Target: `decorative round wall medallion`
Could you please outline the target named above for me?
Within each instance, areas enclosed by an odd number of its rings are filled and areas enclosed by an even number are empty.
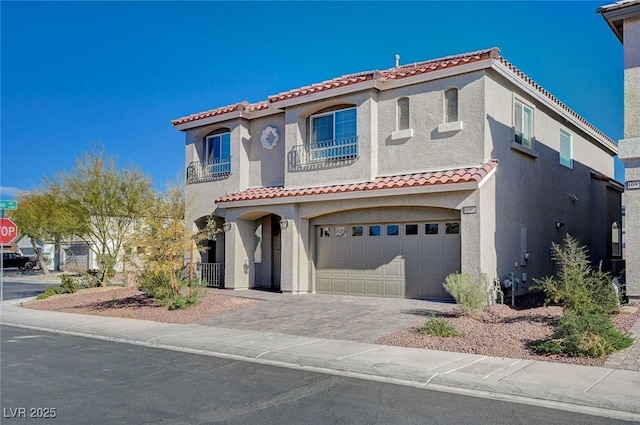
[[[276,127],[268,126],[263,130],[261,135],[260,140],[264,148],[269,150],[274,149],[277,145],[279,138],[278,130]]]

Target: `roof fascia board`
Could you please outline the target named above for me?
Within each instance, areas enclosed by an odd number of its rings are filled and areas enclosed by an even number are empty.
[[[620,23],[620,29],[623,25],[619,22],[625,19],[640,16],[640,2],[635,4],[627,5],[622,5],[618,7],[613,7],[608,11],[605,6],[597,11],[601,14],[617,38],[622,42],[623,40],[623,35],[619,28],[619,26],[615,24]]]
[[[478,188],[481,188],[495,173],[498,167],[496,166],[494,166],[487,174],[487,175],[482,178],[478,184]]]
[[[454,76],[490,68],[492,63],[493,59],[484,60],[462,65],[459,65],[435,71],[398,79],[389,80],[381,82],[379,89],[382,90],[387,90],[405,86]]]
[[[229,208],[250,207],[272,205],[292,204],[306,202],[322,202],[335,200],[372,198],[381,197],[407,195],[429,193],[440,193],[458,191],[468,191],[476,190],[480,187],[478,182],[469,182],[465,183],[457,183],[415,187],[401,188],[368,190],[334,193],[283,197],[235,201],[217,203],[215,204],[225,209]],[[483,180],[487,178],[486,175]]]
[[[558,107],[553,101],[517,76],[512,73],[504,64],[496,60],[493,65],[493,69],[530,95],[561,116],[569,122],[589,135],[589,136],[598,141],[602,148],[608,151],[614,155],[617,155],[618,151],[617,147],[612,146],[607,140],[575,118],[574,116],[563,109]]]
[[[177,130],[183,131],[208,125],[231,120],[238,118],[252,119],[282,113],[283,110],[276,108],[269,107],[269,108],[252,112],[240,111],[234,111],[230,113],[226,113],[202,119],[198,119],[185,123],[174,126]]]
[[[324,90],[307,95],[299,96],[271,103],[274,106],[278,108],[285,108],[311,102],[361,91],[373,88],[377,88],[378,81],[374,80],[370,80],[362,82],[348,85],[332,89]]]
[[[415,84],[421,83],[485,69],[491,67],[492,59],[485,60],[446,68],[409,77],[384,81],[376,80],[371,80],[360,83],[353,84],[308,95],[301,96],[271,103],[271,105],[281,108],[288,107],[353,93],[373,88],[382,91]]]

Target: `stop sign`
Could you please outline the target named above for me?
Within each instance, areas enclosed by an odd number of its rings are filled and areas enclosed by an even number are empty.
[[[2,218],[0,221],[0,244],[8,244],[12,242],[16,238],[18,234],[18,229],[15,223],[10,219],[6,218]]]

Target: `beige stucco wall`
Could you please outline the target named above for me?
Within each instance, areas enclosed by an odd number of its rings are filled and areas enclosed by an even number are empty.
[[[624,19],[624,113],[625,117],[624,130],[624,139],[620,143],[621,156],[625,165],[625,178],[626,182],[640,180],[640,16]],[[626,190],[625,197],[626,225],[626,272],[627,294],[633,299],[640,300],[640,190]]]
[[[483,153],[482,141],[484,108],[483,101],[483,71],[462,75],[381,92],[378,96],[378,139],[380,160],[378,165],[379,175],[383,176],[409,173],[419,171],[443,169],[483,163],[486,159]],[[463,130],[439,133],[438,125],[444,123],[444,91],[450,88],[458,88],[458,120],[463,122]],[[410,125],[415,135],[409,139],[392,140],[391,133],[397,130],[397,100],[402,97],[408,97],[410,102]]]
[[[488,156],[499,160],[494,189],[495,235],[494,245],[497,262],[497,273],[502,279],[513,270],[520,279],[526,274],[527,280],[518,292],[523,293],[534,277],[540,277],[553,273],[553,265],[549,256],[551,242],[561,243],[566,233],[570,233],[583,244],[597,247],[593,261],[606,260],[607,232],[593,232],[593,223],[602,216],[594,212],[593,208],[606,208],[607,202],[603,205],[597,204],[598,194],[607,188],[592,181],[591,169],[613,177],[613,159],[596,144],[588,141],[584,133],[560,120],[556,114],[534,99],[491,71],[485,81],[486,126],[485,131],[485,151]],[[513,104],[515,97],[534,109],[534,143],[532,151],[521,149],[513,143]],[[573,134],[573,168],[569,169],[559,163],[559,136],[561,127]],[[530,260],[524,261],[523,252],[530,252]],[[555,222],[563,223],[562,228],[556,229]]]
[[[291,164],[287,157],[287,171],[285,175],[285,187],[290,188],[300,188],[343,183],[369,181],[373,178],[372,159],[376,154],[375,149],[378,134],[372,124],[375,120],[377,108],[377,95],[375,91],[369,90],[337,97],[327,100],[308,103],[287,108],[285,112],[286,129],[285,134],[285,141],[286,151],[290,152],[295,146],[308,144],[310,139],[309,126],[309,117],[318,112],[337,105],[342,105],[346,107],[355,106],[357,111],[358,159],[342,164],[325,164],[321,166],[289,168]]]

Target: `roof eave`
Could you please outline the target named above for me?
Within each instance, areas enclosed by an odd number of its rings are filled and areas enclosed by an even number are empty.
[[[479,182],[474,182],[454,183],[386,189],[352,191],[323,194],[288,196],[272,198],[232,201],[220,202],[216,202],[217,206],[224,209],[231,208],[289,204],[295,203],[318,202],[322,202],[334,200],[356,199],[380,197],[395,196],[428,193],[442,193],[456,191],[471,191],[479,189],[480,183],[490,176],[486,176]]]
[[[598,8],[596,13],[601,14],[618,39],[623,43],[623,23],[624,19],[633,17],[640,16],[640,1],[628,4],[612,4]]]
[[[497,59],[493,64],[493,69],[543,104],[560,115],[573,125],[581,129],[598,142],[601,147],[612,155],[617,155],[618,151],[617,146],[588,126],[584,124],[573,115],[564,109],[559,107],[553,100],[541,93],[534,87],[515,74],[506,66]]]

